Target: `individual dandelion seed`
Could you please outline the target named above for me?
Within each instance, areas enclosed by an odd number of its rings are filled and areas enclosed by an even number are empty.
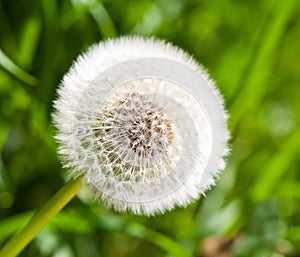
[[[121,212],[130,211],[136,214],[152,215],[170,210],[177,206],[184,206],[196,199],[215,183],[215,179],[225,166],[224,158],[228,152],[227,141],[229,136],[226,126],[227,116],[223,106],[223,100],[213,82],[205,71],[194,59],[177,47],[159,40],[139,37],[122,37],[99,43],[77,58],[69,72],[65,75],[58,91],[58,98],[54,103],[55,110],[53,117],[58,130],[56,138],[59,143],[59,152],[64,162],[65,167],[69,168],[73,177],[83,176],[84,182],[89,185],[96,197],[109,207]]]

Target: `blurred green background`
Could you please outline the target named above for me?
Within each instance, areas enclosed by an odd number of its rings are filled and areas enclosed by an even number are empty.
[[[142,0],[138,1],[94,0],[0,0],[0,145],[1,149],[0,170],[0,246],[29,219],[34,211],[40,207],[63,185],[66,171],[62,169],[56,153],[57,146],[53,138],[54,130],[50,116],[57,86],[75,57],[92,44],[107,38],[126,34],[153,35],[173,42],[195,56],[206,67],[224,95],[231,116],[229,124],[232,135],[232,152],[228,159],[228,165],[216,186],[197,202],[184,209],[178,209],[164,215],[150,218],[138,217],[128,214],[118,214],[90,202],[83,197],[76,198],[42,230],[20,256],[64,257],[101,256],[195,256],[218,257],[241,256],[300,256],[300,127],[300,2],[296,0],[198,0]]]

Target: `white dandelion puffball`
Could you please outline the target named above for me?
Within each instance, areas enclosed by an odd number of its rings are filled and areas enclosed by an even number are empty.
[[[59,143],[59,153],[64,161],[65,167],[70,168],[73,177],[82,176],[84,181],[99,200],[109,207],[121,212],[129,211],[138,214],[151,215],[164,212],[178,206],[185,206],[212,186],[218,174],[225,166],[224,158],[228,151],[227,145],[228,135],[226,124],[226,113],[223,107],[223,100],[213,82],[204,70],[194,59],[177,47],[159,40],[136,37],[123,37],[105,41],[93,46],[84,54],[79,56],[63,79],[58,91],[58,98],[54,103],[55,111],[53,116],[57,131],[56,139]]]

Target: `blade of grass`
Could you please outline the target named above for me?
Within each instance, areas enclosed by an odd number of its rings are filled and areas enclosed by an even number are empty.
[[[98,3],[96,6],[92,7],[89,11],[91,15],[96,22],[101,33],[104,38],[109,37],[116,37],[117,35],[118,34],[113,22],[109,14],[105,8],[102,4]]]
[[[5,11],[2,6],[2,1],[0,1],[0,24],[1,24],[0,28],[0,32],[1,38],[0,36],[1,45],[3,49],[9,49],[11,54],[17,52],[17,45],[15,36],[13,31],[12,30],[10,22]]]
[[[131,222],[131,223],[125,225],[124,231],[129,235],[143,239],[163,249],[169,254],[176,257],[186,257],[190,256],[179,244],[175,242],[170,238],[160,233],[142,225],[142,224],[135,222]]]
[[[276,197],[290,197],[294,199],[300,199],[300,183],[299,181],[295,181],[291,180],[292,181],[287,181],[283,182],[275,193]]]
[[[142,20],[134,26],[130,32],[131,34],[135,34],[150,35],[158,32],[160,27],[161,27],[163,21],[163,17],[161,17],[161,11],[155,2],[154,2],[144,14]]]
[[[280,181],[283,176],[284,172],[287,172],[289,168],[299,156],[300,150],[299,146],[300,144],[300,128],[290,135],[287,141],[283,144],[281,148],[272,158],[269,162],[267,162],[265,166],[261,167],[262,172],[260,174],[257,179],[257,181],[253,188],[251,193],[254,200],[260,200],[265,198],[271,195],[273,190],[274,190],[276,185],[280,185]]]
[[[231,123],[232,128],[235,128],[244,113],[250,112],[252,108],[259,105],[264,93],[269,87],[263,86],[265,81],[271,73],[272,69],[272,57],[283,35],[288,22],[299,1],[295,0],[291,0],[283,2],[274,1],[274,7],[268,22],[266,24],[266,31],[261,39],[259,47],[252,53],[256,55],[256,57],[253,61],[251,70],[249,70],[247,78],[244,81],[243,88],[230,109],[232,114]]]
[[[85,208],[83,209],[75,209],[69,208],[58,214],[47,226],[53,229],[58,228],[59,231],[68,231],[74,233],[84,233],[96,227],[104,229],[108,231],[125,233],[130,236],[139,238],[149,242],[155,245],[161,249],[165,251],[170,255],[177,257],[186,257],[190,256],[184,248],[178,243],[171,238],[144,225],[140,223],[131,221],[127,222],[122,219],[119,215],[115,215],[112,213],[104,213],[103,211],[99,211],[99,206],[95,206],[95,208],[91,207],[91,211]],[[79,221],[78,225],[75,229],[72,225],[72,220],[74,224],[74,222]]]
[[[79,217],[84,217],[91,222],[93,227],[97,227],[105,229],[109,231],[117,232],[115,231],[123,232],[131,236],[139,238],[147,241],[155,245],[165,251],[172,256],[179,257],[187,257],[191,255],[178,243],[171,238],[144,225],[140,223],[131,221],[126,222],[121,216],[111,213],[105,213],[98,205],[94,205],[96,206],[91,207],[91,211],[84,209],[71,211],[73,210],[69,210],[63,212],[71,212],[72,215],[79,215]],[[62,224],[61,228],[65,227]],[[60,214],[59,213],[58,218]]]
[[[21,37],[20,44],[18,54],[18,63],[19,63],[24,67],[30,68],[32,64],[34,61],[34,56],[37,49],[38,43],[40,37],[41,29],[41,23],[38,17],[34,16],[31,16],[26,22],[23,28],[22,35],[22,39]]]
[[[38,83],[38,79],[23,70],[18,66],[0,49],[0,66],[1,66],[6,70],[19,79],[25,83],[32,86],[36,86]]]
[[[94,210],[95,217],[99,226],[112,231],[122,231],[131,236],[139,238],[147,241],[153,244],[167,252],[169,254],[176,257],[187,257],[191,255],[178,243],[169,237],[163,234],[141,224],[137,222],[124,222],[122,219],[115,215],[104,215],[106,214],[97,215],[95,212],[99,211]]]
[[[95,21],[103,38],[112,37],[116,37],[118,34],[116,28],[112,19],[103,4],[94,0],[88,0],[84,2],[81,2],[76,0],[72,0],[71,2],[73,6],[78,12],[89,13]]]

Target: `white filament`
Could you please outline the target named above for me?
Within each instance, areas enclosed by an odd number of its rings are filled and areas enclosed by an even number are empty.
[[[60,144],[59,151],[65,161],[65,166],[71,168],[74,176],[84,175],[84,179],[96,195],[100,199],[108,206],[120,211],[132,211],[133,213],[150,215],[164,212],[178,206],[185,206],[213,185],[217,174],[225,167],[224,158],[228,151],[226,144],[228,137],[226,126],[226,114],[224,110],[222,98],[204,70],[188,55],[176,47],[158,40],[135,37],[125,37],[107,41],[90,48],[88,52],[77,59],[70,71],[66,74],[58,91],[59,97],[55,102],[55,111],[53,117],[58,130],[56,138]]]

